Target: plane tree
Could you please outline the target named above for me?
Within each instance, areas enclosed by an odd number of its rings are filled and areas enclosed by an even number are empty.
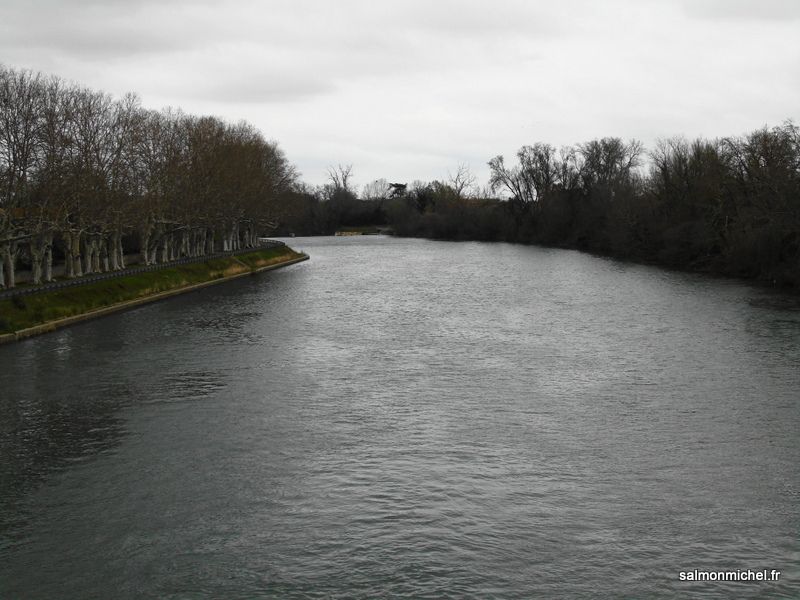
[[[137,248],[145,265],[186,256],[201,256],[219,251],[255,247],[260,236],[274,229],[283,210],[282,201],[298,191],[297,173],[278,146],[245,121],[232,125],[214,117],[187,115],[177,110],[146,111],[133,93],[120,98],[24,70],[13,70],[0,65],[0,287],[14,287],[19,263],[30,265],[34,284],[52,280],[54,248],[64,255],[64,270],[67,278],[125,268],[125,248]]]

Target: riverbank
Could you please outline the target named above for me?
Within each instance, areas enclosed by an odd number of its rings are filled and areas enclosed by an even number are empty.
[[[535,239],[520,239],[512,237],[497,237],[458,235],[440,235],[423,230],[402,230],[393,236],[405,238],[414,238],[458,243],[463,242],[506,243],[545,248],[577,251],[588,255],[611,259],[625,263],[651,266],[670,271],[705,275],[711,277],[734,280],[767,289],[776,290],[791,295],[800,296],[800,268],[795,264],[782,263],[764,271],[746,268],[727,262],[723,255],[712,255],[692,258],[681,261],[662,254],[629,252],[622,249],[588,243],[583,240],[571,240],[563,242]]]
[[[203,262],[180,265],[171,268],[121,277],[74,287],[0,301],[0,343],[11,342],[55,330],[62,327],[223,282],[307,260],[309,256],[286,247],[280,247],[254,251],[240,255],[213,259]]]

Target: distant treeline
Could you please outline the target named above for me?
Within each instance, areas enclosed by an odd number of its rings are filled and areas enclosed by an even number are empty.
[[[663,139],[648,153],[639,142],[605,138],[559,149],[544,143],[521,147],[512,166],[501,155],[490,160],[491,180],[482,193],[474,188],[474,179],[464,167],[447,181],[401,185],[379,181],[366,187],[360,198],[337,176],[348,168],[332,171],[331,183],[322,194],[299,196],[283,225],[301,233],[329,233],[341,225],[388,224],[397,235],[456,240],[477,240],[533,243],[580,249],[626,259],[758,279],[777,285],[800,287],[800,128],[789,121],[778,127],[761,129],[743,136],[712,140]]]
[[[215,117],[198,117],[171,110],[159,112],[143,109],[134,94],[116,100],[109,95],[29,71],[0,67],[0,287],[14,287],[16,269],[21,265],[32,270],[34,283],[52,280],[54,255],[64,261],[66,277],[123,268],[125,251],[141,253],[144,263],[163,262],[184,256],[195,256],[255,245],[258,236],[273,230],[285,196],[296,186],[297,173],[274,142],[268,141],[248,123],[228,124]]]

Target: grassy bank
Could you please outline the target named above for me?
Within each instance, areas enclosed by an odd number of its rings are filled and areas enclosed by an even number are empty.
[[[156,271],[136,274],[70,288],[4,300],[0,301],[0,334],[10,334],[33,327],[88,313],[116,305],[231,277],[251,273],[263,268],[293,260],[304,256],[286,247],[281,247],[255,251],[251,253],[177,266]]]

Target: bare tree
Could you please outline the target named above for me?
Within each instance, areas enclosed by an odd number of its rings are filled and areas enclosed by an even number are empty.
[[[510,194],[507,206],[514,220],[515,226],[519,228],[525,215],[530,211],[530,207],[535,198],[534,187],[531,180],[527,178],[523,169],[519,166],[507,167],[503,156],[498,155],[488,162],[491,172],[489,184],[492,192],[504,190]]]
[[[477,179],[471,172],[469,166],[464,163],[459,163],[454,174],[448,172],[448,183],[455,192],[458,198],[463,198],[474,194]]]
[[[386,179],[381,178],[370,183],[364,185],[361,196],[364,200],[382,200],[388,198],[390,191],[390,185]]]
[[[0,258],[4,263],[5,286],[10,288],[16,286],[15,275],[16,262],[21,242],[31,238],[29,226],[39,215],[30,201],[29,179],[35,170],[38,135],[41,119],[42,77],[29,71],[15,71],[0,67],[0,169],[2,169],[0,197],[0,204],[5,210],[4,224],[0,234]]]
[[[583,185],[587,187],[595,185],[606,186],[623,183],[629,180],[633,174],[635,169],[641,165],[641,160],[644,150],[640,141],[632,140],[626,144],[619,138],[606,137],[598,140],[594,140],[578,146],[578,151],[584,162],[582,171]]]
[[[351,191],[350,188],[350,179],[352,175],[352,164],[344,165],[339,164],[337,167],[329,167],[327,171],[331,185],[337,190]]]
[[[66,276],[73,277],[87,273],[124,268],[123,239],[137,232],[140,252],[145,264],[225,250],[253,247],[262,233],[275,229],[280,199],[296,185],[298,174],[278,146],[245,122],[231,125],[212,117],[190,117],[178,111],[153,112],[143,110],[136,95],[129,94],[119,99],[28,72],[0,67],[0,287],[14,287],[16,263],[21,252],[31,261],[34,284],[52,279],[53,246],[60,244],[64,251]],[[347,190],[352,167],[340,167],[335,171],[337,183]]]

